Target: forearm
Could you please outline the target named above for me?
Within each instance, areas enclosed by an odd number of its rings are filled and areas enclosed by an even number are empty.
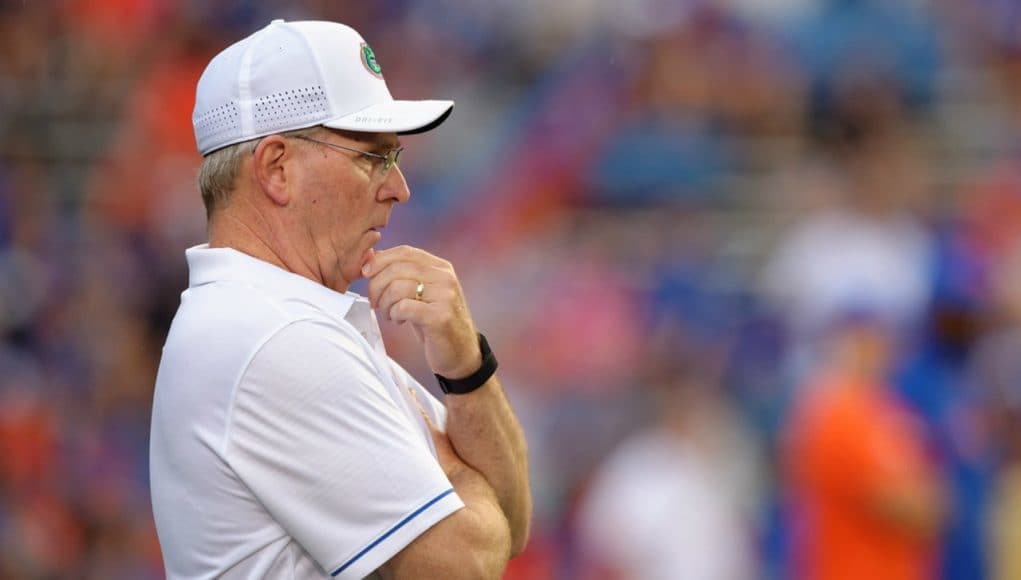
[[[450,380],[463,381],[483,369],[482,341],[471,319],[463,291],[450,263],[417,248],[402,246],[375,253],[361,272],[368,278],[370,302],[389,319],[401,324],[409,321],[422,342],[426,360],[434,373]],[[451,394],[446,397],[447,417],[447,435],[457,455],[466,463],[480,472],[495,492],[510,527],[513,554],[519,553],[527,542],[530,520],[531,500],[528,482],[527,449],[523,433],[497,378],[492,375],[484,385],[465,394]]]
[[[528,459],[527,444],[521,428],[498,379],[494,376],[476,391],[463,395],[448,395],[445,400],[448,411],[447,433],[454,448],[461,459],[481,473],[492,488],[509,525],[511,538],[511,556],[520,553],[527,543],[531,516],[531,496],[528,479]]]
[[[379,576],[386,580],[395,580],[421,578],[469,579],[473,580],[500,579],[510,556],[510,535],[508,525],[492,489],[480,473],[463,463],[447,475],[466,507],[452,514],[427,531],[378,570]]]
[[[468,540],[470,550],[459,551],[458,558],[464,558],[473,553],[475,560],[475,570],[484,571],[483,577],[499,577],[503,572],[510,557],[511,537],[508,523],[494,491],[481,473],[467,466],[449,476],[456,492],[465,504],[466,508],[460,516],[466,520],[463,525],[473,531],[474,541]],[[467,534],[458,537],[465,538]]]
[[[452,580],[496,580],[502,576],[510,556],[510,532],[508,523],[494,491],[483,475],[466,463],[456,454],[447,435],[437,429],[423,410],[423,416],[429,425],[436,448],[437,459],[465,507],[444,518],[417,538],[378,570],[379,576],[385,579],[442,578]]]

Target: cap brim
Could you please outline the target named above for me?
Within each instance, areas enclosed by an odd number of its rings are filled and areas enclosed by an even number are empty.
[[[413,134],[428,131],[440,125],[451,113],[454,105],[454,101],[446,100],[401,101],[397,100],[373,105],[354,113],[326,121],[322,125],[332,128],[360,132],[389,132],[401,134]]]

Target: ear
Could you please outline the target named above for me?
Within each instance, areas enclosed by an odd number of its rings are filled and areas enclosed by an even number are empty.
[[[292,169],[293,164],[289,162],[293,158],[294,146],[287,139],[279,135],[270,135],[262,139],[257,145],[253,155],[253,176],[264,194],[279,206],[287,206],[290,200],[290,192],[289,187],[293,187],[294,183],[289,183],[289,179],[293,182],[295,175],[289,175],[288,170]]]

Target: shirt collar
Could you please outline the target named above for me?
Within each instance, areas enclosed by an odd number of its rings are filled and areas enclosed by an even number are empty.
[[[186,249],[186,257],[189,269],[189,287],[193,288],[206,284],[223,281],[241,282],[267,291],[282,298],[294,298],[305,299],[334,314],[344,318],[356,303],[355,311],[370,310],[367,299],[354,292],[340,293],[312,280],[285,270],[277,266],[230,248],[210,248],[206,243]]]

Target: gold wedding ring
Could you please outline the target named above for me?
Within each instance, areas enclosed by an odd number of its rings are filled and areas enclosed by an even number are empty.
[[[415,289],[415,294],[414,298],[418,301],[421,301],[425,290],[425,286],[423,282],[419,282]]]

